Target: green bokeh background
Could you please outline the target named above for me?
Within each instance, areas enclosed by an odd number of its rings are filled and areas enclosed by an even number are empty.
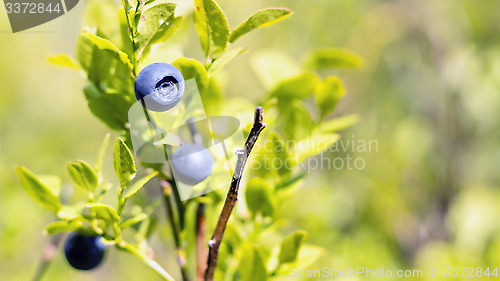
[[[309,231],[308,243],[327,249],[309,269],[320,269],[325,266],[343,269],[360,266],[375,269],[424,269],[449,266],[477,266],[493,268],[500,265],[500,194],[499,190],[500,142],[500,2],[491,0],[408,0],[392,1],[312,0],[306,1],[276,0],[238,1],[220,0],[220,5],[227,14],[230,26],[235,27],[254,11],[271,6],[291,8],[295,15],[277,25],[251,33],[236,43],[251,50],[230,63],[221,75],[227,96],[241,95],[257,100],[266,93],[253,69],[256,56],[263,51],[275,51],[300,65],[311,50],[326,47],[347,48],[359,54],[366,60],[363,68],[334,71],[345,82],[348,92],[331,117],[357,112],[362,118],[357,125],[343,132],[343,140],[377,140],[378,152],[329,152],[322,157],[362,157],[366,164],[364,169],[320,170],[313,171],[296,195],[280,207],[280,213],[287,214],[291,221],[285,228],[291,230],[300,228]],[[12,35],[4,7],[0,11],[0,280],[31,280],[48,238],[41,235],[43,226],[53,220],[52,215],[34,203],[20,187],[13,170],[13,164],[27,165],[34,173],[63,175],[63,189],[72,190],[65,163],[79,159],[94,162],[100,143],[108,129],[89,112],[82,91],[84,79],[73,70],[57,68],[47,63],[47,56],[59,53],[74,54],[74,45],[83,23],[83,12],[89,1],[83,1],[68,14],[51,22],[24,32]],[[104,266],[91,273],[81,273],[70,269],[60,252],[44,280],[158,280],[156,276],[133,258],[112,250]],[[203,59],[194,28],[191,24],[186,27],[189,35],[180,45],[167,45],[160,51],[166,62],[181,56]],[[171,245],[163,243],[155,235],[153,245],[161,264],[175,271]],[[181,12],[191,9],[192,1],[173,1],[179,3]],[[104,171],[112,177],[112,165],[109,158]],[[417,280],[440,280],[426,277]]]

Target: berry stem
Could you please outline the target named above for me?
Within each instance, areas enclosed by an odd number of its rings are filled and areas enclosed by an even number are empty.
[[[237,201],[240,181],[244,171],[245,165],[253,147],[259,136],[262,130],[266,127],[266,123],[263,122],[264,112],[263,108],[259,106],[255,111],[253,126],[242,150],[237,150],[237,161],[230,187],[222,210],[213,235],[209,242],[209,254],[207,262],[207,269],[205,275],[205,281],[213,281],[213,278],[217,262],[219,248],[223,238],[224,232],[233,209]]]
[[[180,268],[182,279],[184,281],[188,281],[190,280],[188,276],[187,270],[186,255],[184,250],[182,244],[179,234],[180,234],[180,229],[179,225],[175,219],[173,206],[172,201],[172,186],[169,182],[164,180],[160,180],[160,187],[161,187],[166,208],[166,211],[170,224],[174,238],[174,242],[176,247],[177,253],[177,261]]]
[[[196,235],[196,281],[203,281],[205,272],[207,266],[206,261],[208,257],[208,253],[205,242],[205,238],[207,230],[207,227],[205,215],[205,204],[201,202],[197,205],[196,218],[196,225],[195,229]],[[191,117],[188,122],[189,129],[191,133],[193,143],[200,145],[202,145],[202,137],[195,125]],[[200,196],[206,196],[204,194]]]
[[[154,271],[165,280],[168,281],[175,281],[175,279],[171,276],[156,262],[147,256],[140,253],[139,250],[132,245],[124,241],[122,241],[116,245],[119,249],[123,250],[135,256],[145,263],[146,265]]]

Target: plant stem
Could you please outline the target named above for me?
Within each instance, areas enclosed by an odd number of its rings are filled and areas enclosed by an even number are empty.
[[[207,265],[206,262],[208,255],[208,253],[205,242],[205,239],[207,228],[205,216],[205,204],[199,203],[197,208],[196,219],[196,252],[197,256],[196,265],[196,281],[203,281]]]
[[[177,261],[180,268],[182,279],[184,281],[188,281],[190,280],[188,276],[187,269],[186,257],[185,252],[182,246],[181,240],[179,235],[180,231],[180,228],[174,217],[174,210],[172,202],[172,187],[170,183],[164,180],[160,180],[160,186],[162,190],[163,196],[165,202],[167,214],[171,227],[177,252]]]
[[[119,249],[123,250],[137,257],[165,280],[168,281],[175,281],[175,279],[171,276],[156,262],[150,258],[144,255],[143,255],[133,246],[124,241],[122,241],[116,245]]]
[[[247,139],[243,149],[237,151],[237,161],[230,187],[222,210],[213,235],[209,243],[209,254],[207,262],[207,269],[205,275],[205,281],[212,281],[216,267],[219,248],[223,237],[224,232],[233,209],[237,201],[240,181],[249,155],[262,130],[266,127],[266,123],[263,122],[264,111],[262,107],[256,107],[253,126]]]
[[[207,229],[205,215],[205,203],[199,203],[197,207],[196,218],[196,225],[195,229],[196,235],[196,281],[203,281],[206,268],[206,261],[208,256],[208,252],[206,246],[205,238]],[[193,143],[200,145],[202,145],[202,137],[195,125],[192,118],[189,118],[188,123],[189,129],[191,133]]]
[[[43,277],[47,271],[57,251],[58,246],[62,236],[61,234],[57,235],[52,236],[48,244],[46,245],[44,250],[42,254],[42,258],[37,270],[36,274],[32,280],[34,281],[38,281],[42,280]]]

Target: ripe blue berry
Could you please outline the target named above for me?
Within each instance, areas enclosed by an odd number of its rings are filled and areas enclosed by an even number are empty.
[[[214,161],[210,152],[204,146],[196,144],[184,144],[177,149],[172,155],[171,164],[174,171],[175,179],[183,183],[191,185],[195,185],[201,182],[211,174]]]
[[[135,93],[137,100],[143,103],[147,109],[158,112],[162,112],[170,109],[179,103],[183,96],[185,87],[183,76],[178,69],[171,65],[166,63],[154,63],[145,67],[138,75],[135,82]]]
[[[96,267],[100,264],[103,259],[105,253],[106,247],[102,240],[102,236],[88,236],[74,232],[68,238],[65,243],[64,250],[66,258],[72,267],[76,269],[83,270],[90,270]]]

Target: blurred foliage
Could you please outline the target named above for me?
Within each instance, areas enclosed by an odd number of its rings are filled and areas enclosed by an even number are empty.
[[[292,186],[299,174],[290,174],[286,184],[274,180],[288,174],[287,170],[255,172],[251,175],[267,178],[273,186],[283,186],[281,204],[272,203],[265,184],[258,184],[258,189],[245,192],[263,199],[261,204],[250,206],[248,217],[271,212],[277,221],[286,217],[290,221],[276,226],[281,234],[289,234],[298,229],[307,230],[307,244],[300,253],[315,256],[314,262],[303,269],[319,269],[324,266],[344,269],[359,265],[374,268],[420,268],[454,266],[498,267],[500,244],[498,206],[500,202],[499,183],[498,131],[500,56],[498,29],[500,4],[496,1],[351,1],[343,0],[285,1],[281,0],[242,2],[220,0],[219,4],[228,16],[229,26],[236,27],[253,12],[269,6],[284,6],[295,12],[293,16],[272,28],[245,35],[230,48],[248,48],[249,53],[232,56],[232,61],[215,72],[215,61],[210,68],[207,90],[234,107],[225,107],[215,102],[206,111],[223,112],[247,121],[252,105],[241,101],[243,97],[264,103],[269,129],[280,128],[279,135],[264,136],[279,144],[280,138],[295,139],[297,135],[337,131],[354,122],[358,117],[344,118],[329,122],[331,118],[354,112],[362,117],[357,125],[342,132],[341,143],[351,140],[377,140],[379,150],[370,152],[336,151],[322,153],[325,158],[361,157],[367,162],[363,170],[327,169],[314,171],[298,186]],[[46,62],[50,54],[69,53],[78,58],[74,51],[83,17],[83,26],[107,26],[102,30],[87,33],[109,38],[109,42],[123,42],[120,26],[108,27],[107,23],[124,22],[114,3],[106,1],[89,1],[78,6],[67,16],[23,34],[2,33],[0,83],[3,95],[0,104],[0,179],[0,278],[8,280],[30,280],[41,257],[37,253],[49,239],[40,235],[44,225],[52,221],[52,215],[33,203],[17,182],[13,164],[25,165],[38,174],[62,175],[61,197],[63,201],[88,195],[83,189],[72,189],[72,180],[62,163],[83,159],[92,164],[107,128],[91,115],[80,92],[84,86],[87,98],[120,85],[133,98],[128,79],[120,79],[130,74],[118,51],[112,61],[103,58],[100,63],[113,66],[113,73],[89,72],[89,80],[108,75],[117,78],[108,84],[97,83],[99,87],[85,86],[75,72],[54,68]],[[94,272],[83,275],[70,269],[59,252],[46,280],[156,279],[154,274],[143,268],[133,257],[112,251],[106,265]],[[195,57],[209,67],[190,20],[183,20],[168,42],[143,50],[142,67],[154,61],[172,62],[180,57]],[[177,271],[168,229],[162,222],[149,244],[157,250],[155,258],[171,272]],[[300,97],[308,97],[305,101],[291,97],[280,81],[298,82],[305,75],[318,75],[320,91],[302,89]],[[339,102],[334,114],[311,109],[323,89],[333,89],[340,98],[345,87],[347,94]],[[247,242],[242,246],[247,253],[239,268],[254,264],[256,275],[263,269],[259,256],[270,256]],[[284,237],[271,230],[254,239],[274,252],[268,263],[276,265],[280,250],[272,248]],[[235,220],[228,228],[225,239],[227,252],[242,239],[235,229],[245,229]],[[93,40],[103,53],[113,52],[114,46],[90,36],[79,38],[78,42]],[[178,9],[185,18],[192,18],[193,1],[179,2]],[[106,157],[103,169],[104,178],[113,179],[112,157]],[[334,55],[351,50],[364,59],[352,56],[350,60],[339,62]],[[153,201],[159,195],[152,192],[134,199],[136,204]],[[364,66],[360,69],[322,69],[325,64]],[[73,68],[77,61],[53,57],[52,61]],[[0,27],[9,31],[6,15],[0,12]],[[123,115],[117,114],[114,122],[105,123],[119,129]],[[334,78],[323,79],[333,75],[339,77],[346,86],[337,86]],[[215,212],[207,214],[209,225],[214,225]],[[319,74],[302,73],[302,69],[319,70]],[[132,47],[117,43],[129,55]],[[336,46],[343,47],[327,54],[321,52]],[[289,187],[297,191],[295,196],[287,196]],[[322,118],[326,120],[319,128],[313,125]],[[163,212],[154,212],[159,219],[164,221]],[[246,213],[244,204],[239,204],[239,212]],[[84,9],[90,10],[89,16],[81,16]],[[75,169],[86,168],[77,161]],[[105,199],[115,203],[115,196]],[[82,66],[89,60],[80,58]],[[97,105],[92,113],[101,111]],[[297,149],[288,147],[286,153]]]

